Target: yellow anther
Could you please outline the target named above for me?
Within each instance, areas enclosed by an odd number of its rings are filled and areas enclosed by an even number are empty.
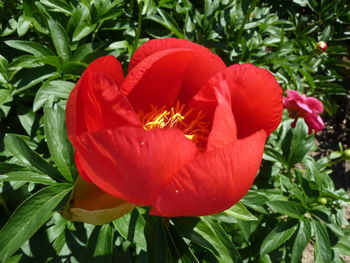
[[[189,139],[193,141],[199,148],[205,147],[207,137],[209,133],[210,123],[205,120],[205,115],[201,112],[194,113],[192,108],[184,111],[186,106],[177,102],[174,107],[167,110],[165,106],[161,107],[158,107],[154,105],[151,105],[151,110],[145,115],[142,111],[138,114],[141,120],[144,129],[147,130],[158,128],[162,128],[167,129],[176,128],[180,129],[184,132],[184,136]]]

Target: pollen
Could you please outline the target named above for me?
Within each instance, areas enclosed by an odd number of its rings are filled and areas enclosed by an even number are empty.
[[[209,132],[210,124],[209,122],[205,120],[205,114],[200,111],[195,113],[193,109],[186,109],[186,105],[178,102],[173,107],[167,108],[166,106],[160,107],[153,105],[150,106],[150,111],[145,115],[142,111],[138,115],[142,123],[144,129],[149,130],[157,128],[168,129],[177,128],[183,131],[185,137],[191,140],[196,144],[198,148],[202,148],[205,146]]]

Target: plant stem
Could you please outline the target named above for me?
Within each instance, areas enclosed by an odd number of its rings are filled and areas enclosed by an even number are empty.
[[[247,12],[247,13],[244,18],[239,31],[237,35],[236,42],[236,44],[239,44],[241,40],[242,35],[244,30],[245,25],[248,21],[250,17],[251,13],[252,13],[256,6],[259,1],[260,0],[253,0],[253,1],[250,6]]]
[[[134,43],[133,47],[132,54],[134,53],[138,46],[138,42],[140,37],[142,26],[142,3],[144,2],[140,2],[138,5],[138,23],[136,31]]]

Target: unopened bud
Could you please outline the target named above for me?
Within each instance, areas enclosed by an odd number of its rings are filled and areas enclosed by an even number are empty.
[[[327,204],[327,199],[325,197],[322,197],[318,198],[317,202],[320,204],[325,205]]]
[[[350,160],[350,148],[347,149],[343,152],[345,153],[343,153],[346,160]]]
[[[317,44],[317,48],[323,51],[324,53],[326,51],[328,47],[327,43],[323,41],[319,41]]]

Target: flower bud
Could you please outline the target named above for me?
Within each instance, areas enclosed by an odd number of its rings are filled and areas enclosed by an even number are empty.
[[[325,205],[327,204],[327,199],[325,197],[322,197],[318,198],[317,202],[320,204]]]
[[[317,41],[317,48],[323,51],[324,53],[326,51],[328,47],[327,43],[323,41],[319,41],[318,43]]]
[[[347,149],[343,152],[345,153],[343,153],[346,160],[350,160],[350,148]]]

